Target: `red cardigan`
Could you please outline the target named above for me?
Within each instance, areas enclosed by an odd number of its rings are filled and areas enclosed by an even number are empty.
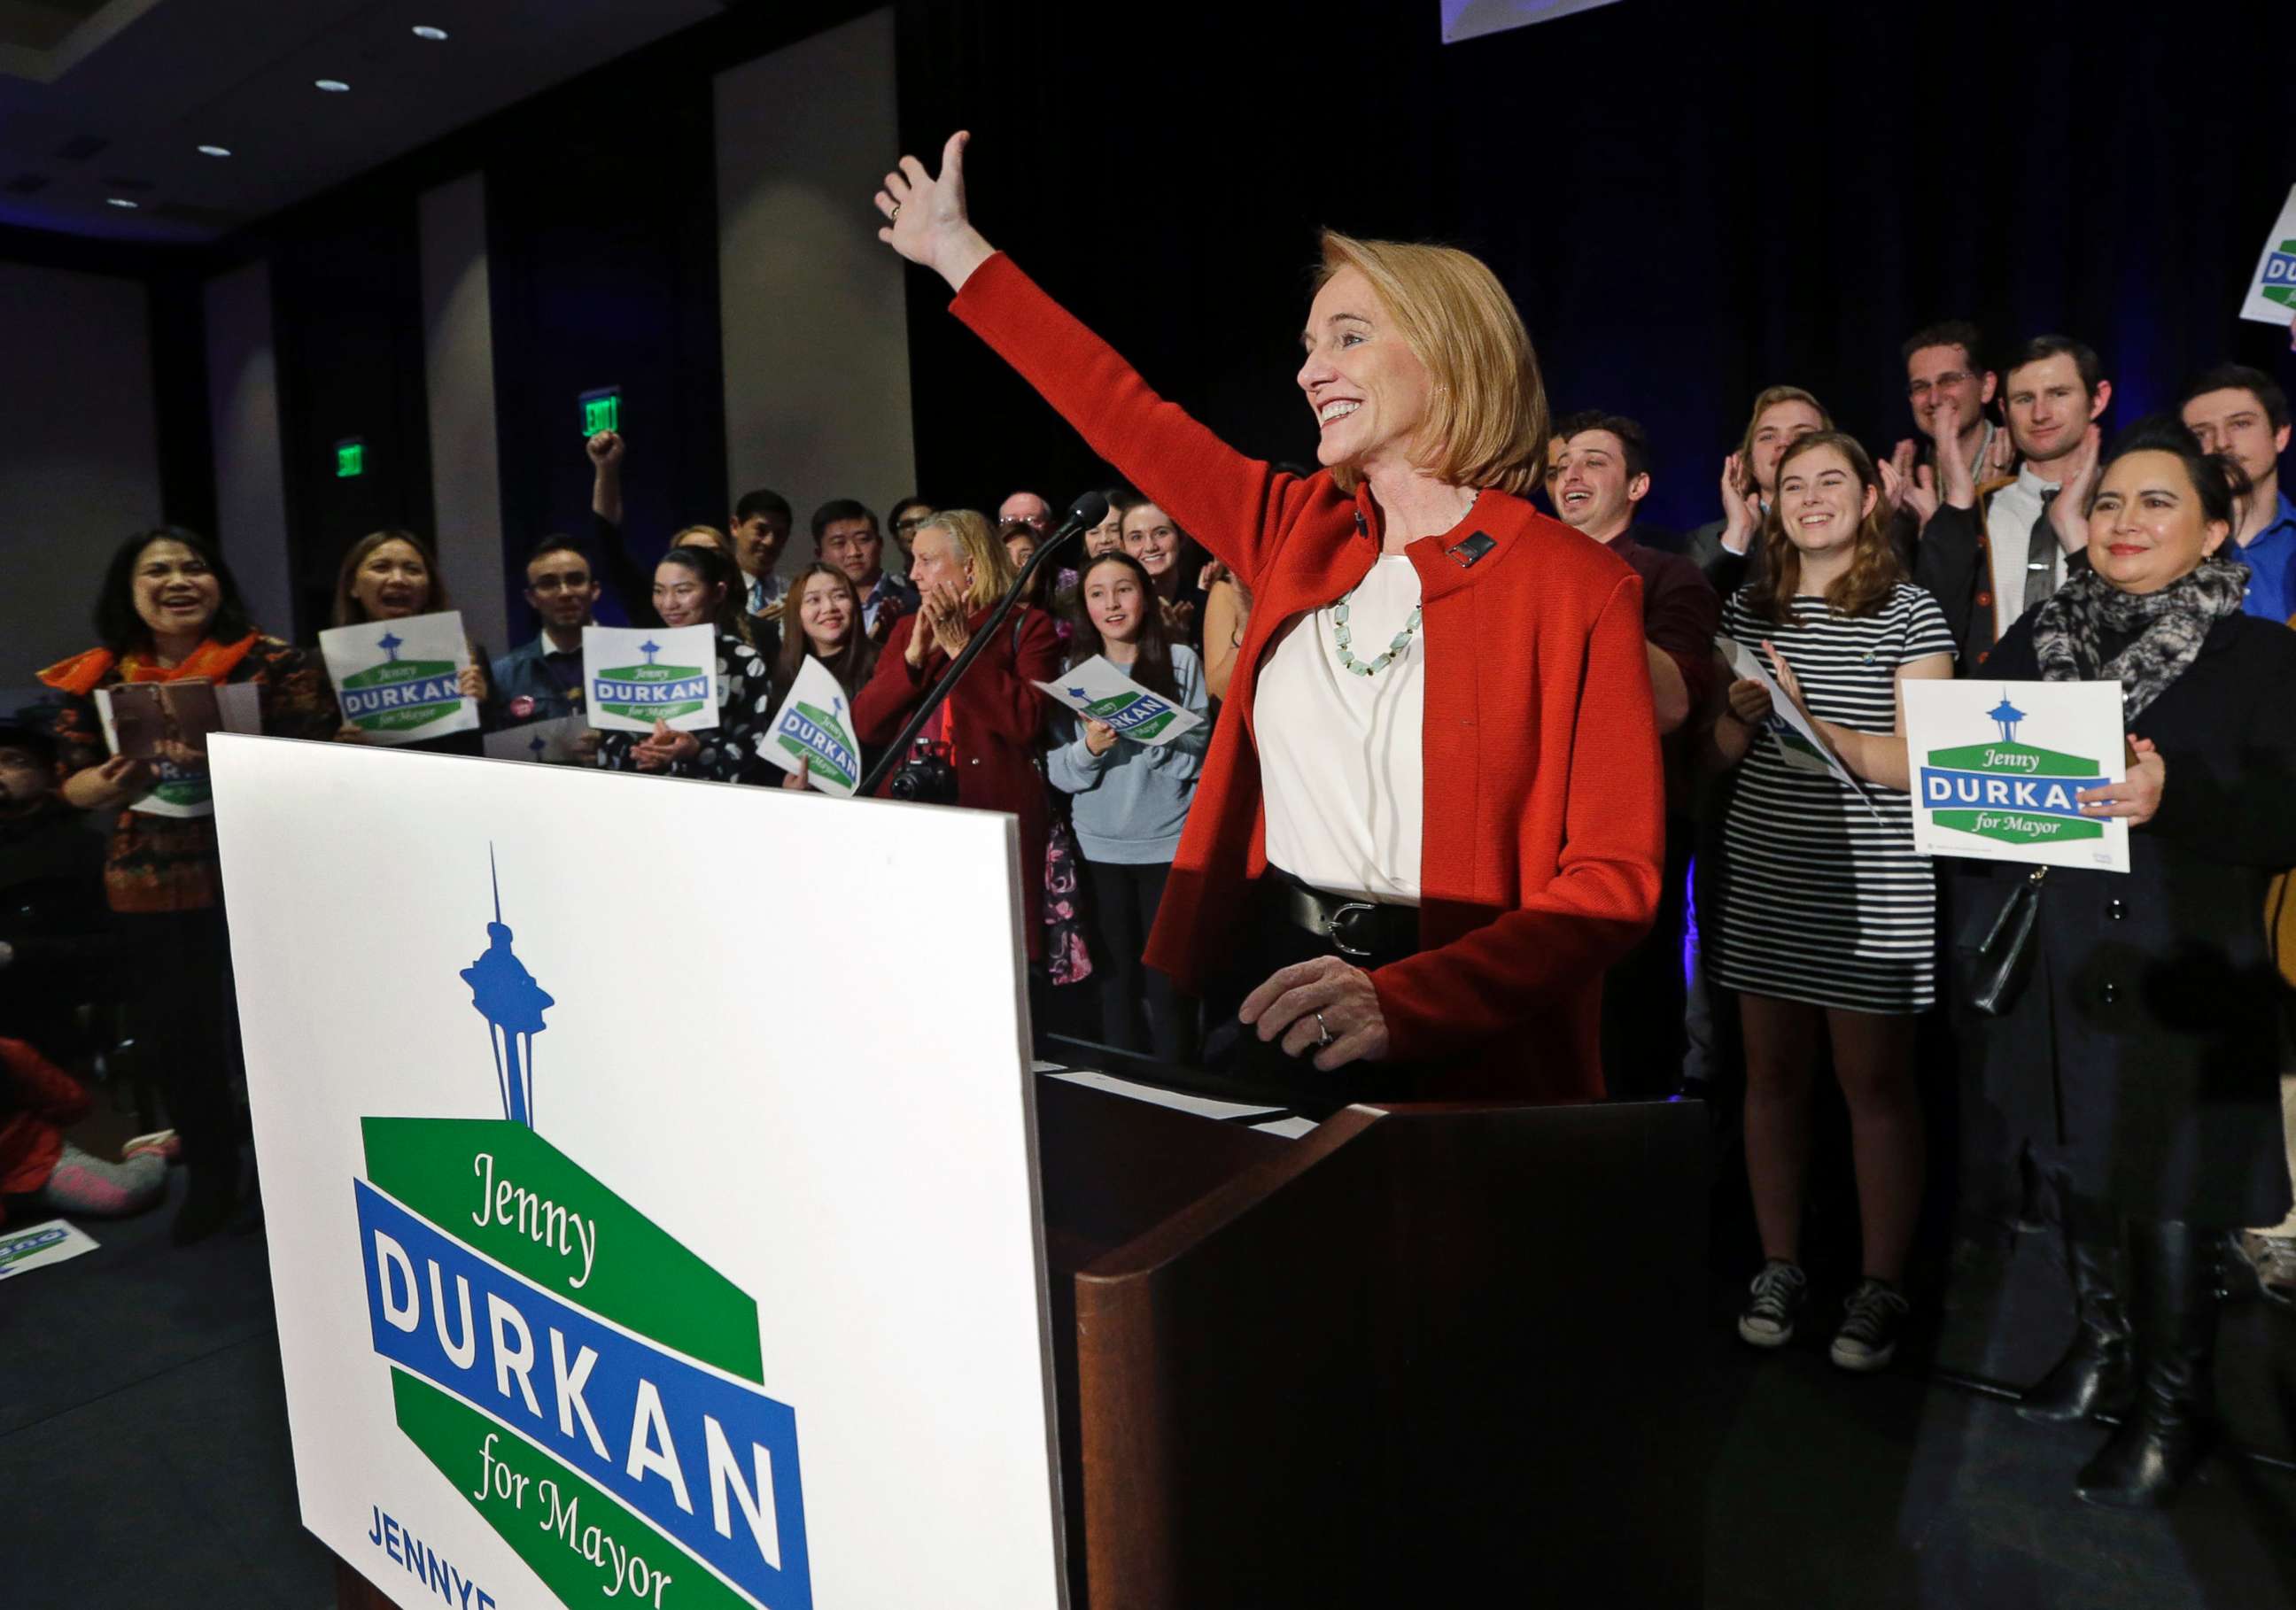
[[[1421,577],[1425,661],[1424,783],[1420,953],[1371,972],[1396,1059],[1427,1070],[1414,1096],[1562,1100],[1602,1096],[1598,1027],[1602,975],[1651,925],[1663,863],[1662,784],[1637,577],[1607,550],[1508,494],[1487,489],[1452,534],[1414,541],[1406,552]],[[1267,868],[1260,773],[1251,723],[1255,674],[1267,650],[1300,615],[1341,599],[1367,574],[1381,550],[1381,513],[1366,489],[1344,494],[1326,471],[1295,478],[1237,453],[1150,388],[1123,360],[999,254],[977,268],[951,306],[1100,453],[1236,572],[1255,603],[1226,702],[1242,717],[1218,723],[1146,958],[1191,988],[1215,972],[1237,926],[1244,886]],[[1447,552],[1480,531],[1496,544],[1470,567]]]
[[[944,707],[953,713],[954,760],[962,806],[1009,813],[1019,818],[1024,934],[1030,960],[1040,960],[1042,942],[1041,898],[1049,817],[1046,780],[1039,763],[1048,699],[1033,682],[1053,679],[1061,672],[1061,650],[1053,623],[1040,609],[1026,606],[997,630]],[[951,659],[936,644],[913,670],[905,653],[920,617],[911,613],[897,620],[879,654],[873,675],[854,697],[855,733],[865,745],[890,743],[947,668]],[[988,610],[972,616],[973,631],[982,630]]]

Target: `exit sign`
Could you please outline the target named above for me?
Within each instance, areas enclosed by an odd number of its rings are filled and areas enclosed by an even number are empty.
[[[619,392],[618,387],[607,387],[582,393],[579,398],[583,419],[583,432],[586,437],[603,432],[619,432]]]
[[[348,438],[338,443],[335,448],[337,478],[343,478],[358,477],[364,474],[364,444],[361,438]]]

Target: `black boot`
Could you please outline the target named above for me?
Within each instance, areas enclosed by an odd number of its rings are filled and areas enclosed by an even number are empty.
[[[2164,1508],[2173,1500],[2204,1454],[2213,1409],[2212,1371],[2218,1312],[2214,1293],[2213,1237],[2199,1228],[2177,1222],[2132,1220],[2128,1222],[2131,1307],[2135,1326],[2137,1385],[2136,1403],[2124,1422],[2079,1474],[2076,1491],[2085,1501],[2120,1508]]]
[[[2131,1336],[2123,1295],[2125,1268],[2116,1217],[2097,1205],[2075,1197],[2068,1181],[2060,1181],[2057,1195],[2075,1303],[2078,1330],[2070,1345],[2055,1365],[2024,1394],[2016,1411],[2034,1422],[2071,1422],[2105,1415],[2125,1416],[2133,1401],[2135,1383]]]

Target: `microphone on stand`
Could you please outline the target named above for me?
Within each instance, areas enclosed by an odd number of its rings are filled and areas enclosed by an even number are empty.
[[[1103,494],[1094,490],[1077,498],[1062,523],[1031,557],[981,628],[975,633],[856,790],[860,797],[873,795],[889,772],[894,774],[889,791],[893,797],[924,803],[955,803],[957,776],[945,756],[935,755],[908,759],[909,748],[974,660],[1017,607],[1030,581],[1059,549],[1106,519],[1110,503]]]

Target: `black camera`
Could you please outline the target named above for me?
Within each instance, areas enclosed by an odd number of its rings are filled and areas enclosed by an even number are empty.
[[[890,797],[914,803],[953,805],[958,800],[958,782],[948,744],[919,741],[913,748],[911,757],[893,773],[887,787]]]

